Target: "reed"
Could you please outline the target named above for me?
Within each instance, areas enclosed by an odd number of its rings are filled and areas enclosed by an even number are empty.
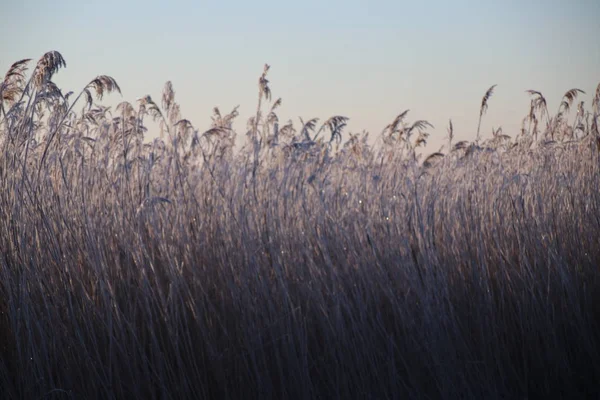
[[[142,399],[337,398],[597,398],[600,375],[600,197],[598,89],[590,111],[581,104],[572,124],[548,124],[538,140],[537,122],[548,109],[542,94],[534,91],[529,128],[512,137],[496,127],[489,138],[480,138],[481,121],[495,86],[483,97],[476,140],[454,143],[454,127],[449,123],[447,148],[429,155],[418,153],[433,126],[426,121],[409,121],[408,111],[402,112],[375,138],[346,131],[346,117],[314,118],[279,125],[280,99],[272,102],[265,69],[260,79],[257,113],[242,136],[232,128],[239,109],[224,115],[215,108],[211,125],[205,132],[180,115],[173,83],[166,83],[160,106],[147,95],[135,103],[122,102],[114,111],[98,103],[103,95],[120,90],[114,78],[99,76],[73,98],[52,84],[52,75],[66,63],[57,51],[45,54],[27,78],[28,59],[14,63],[1,84],[0,161],[0,388],[7,399],[118,398]],[[148,138],[146,118],[158,119],[164,137]],[[565,97],[560,109],[566,122],[579,90]],[[248,141],[238,152],[234,147],[238,135]]]

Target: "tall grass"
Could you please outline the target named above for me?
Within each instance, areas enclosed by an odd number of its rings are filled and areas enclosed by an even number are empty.
[[[13,64],[0,89],[0,385],[5,398],[23,399],[347,398],[532,398],[597,396],[600,377],[600,264],[599,85],[590,112],[581,103],[575,116],[568,115],[578,91],[571,91],[556,117],[549,116],[542,95],[537,91],[520,133],[513,138],[496,129],[489,139],[456,143],[451,122],[446,149],[422,159],[416,150],[427,142],[428,121],[407,122],[408,112],[400,113],[373,142],[364,134],[345,134],[346,116],[281,124],[267,84],[267,65],[260,79],[257,114],[248,124],[245,147],[234,152],[236,109],[225,115],[215,108],[212,127],[203,133],[180,115],[173,86],[167,82],[160,107],[148,95],[135,104],[124,102],[113,110],[95,103],[94,98],[120,89],[112,77],[98,76],[76,96],[62,93],[51,78],[66,63],[60,54],[50,51],[39,60],[28,78],[29,59]],[[161,138],[145,141],[145,123],[151,118],[160,122]],[[487,107],[491,89],[485,95],[480,118]],[[538,126],[545,114],[546,128]]]

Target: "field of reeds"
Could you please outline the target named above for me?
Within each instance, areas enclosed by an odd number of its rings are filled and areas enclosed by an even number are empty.
[[[444,150],[430,155],[421,153],[432,125],[402,112],[374,136],[345,132],[346,116],[285,122],[276,116],[281,101],[271,97],[267,65],[258,80],[256,113],[240,136],[232,127],[238,110],[226,114],[214,109],[212,128],[202,132],[180,114],[171,82],[157,102],[147,96],[111,109],[99,104],[104,94],[120,90],[113,78],[99,75],[79,93],[63,93],[51,79],[66,62],[58,52],[48,52],[38,61],[22,60],[12,65],[0,86],[0,390],[4,399],[445,399],[588,398],[600,395],[600,161],[599,155],[600,85],[589,108],[577,99],[580,89],[567,91],[558,110],[551,112],[542,93],[528,90],[531,101],[520,132],[484,134],[474,130],[472,142],[456,142],[451,122]],[[482,97],[479,123],[493,100],[493,86]],[[157,122],[160,135],[149,139],[146,125]]]

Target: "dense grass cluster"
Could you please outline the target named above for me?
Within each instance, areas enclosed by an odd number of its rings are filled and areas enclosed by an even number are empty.
[[[317,398],[328,399],[369,398],[543,398],[599,395],[600,368],[600,229],[599,86],[590,110],[575,104],[579,90],[568,91],[555,115],[549,114],[543,94],[535,91],[521,132],[511,137],[496,130],[489,139],[454,143],[451,123],[445,149],[424,158],[418,154],[431,126],[427,121],[407,122],[407,112],[401,113],[373,140],[343,132],[348,118],[336,115],[321,124],[314,118],[299,125],[280,123],[276,112],[281,100],[271,101],[267,65],[259,81],[257,114],[249,123],[242,150],[235,151],[236,134],[232,128],[237,109],[224,116],[215,108],[212,128],[202,133],[180,115],[171,84],[167,83],[160,106],[147,96],[134,104],[123,102],[113,110],[94,103],[94,97],[120,90],[113,78],[99,75],[79,95],[63,94],[51,78],[66,63],[58,52],[48,52],[26,73],[30,60],[14,63],[0,86],[0,385],[4,398],[49,399]],[[160,122],[161,138],[144,139],[148,119]],[[492,95],[493,87],[482,98],[480,122]]]

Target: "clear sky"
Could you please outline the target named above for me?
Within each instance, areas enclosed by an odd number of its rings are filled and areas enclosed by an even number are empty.
[[[4,19],[0,27],[0,74],[4,74],[12,62],[24,58],[38,59],[45,51],[58,50],[67,61],[67,68],[59,72],[55,80],[64,91],[78,91],[99,74],[111,75],[120,85],[124,98],[112,95],[103,101],[108,105],[150,94],[158,103],[164,83],[171,79],[184,117],[202,130],[209,127],[212,108],[217,105],[224,113],[240,104],[239,133],[256,108],[257,81],[265,62],[271,65],[269,76],[273,99],[281,96],[284,102],[279,114],[282,120],[340,115],[350,117],[348,131],[369,130],[373,137],[402,110],[410,109],[409,120],[427,119],[434,125],[430,146],[438,148],[446,134],[447,119],[452,118],[457,139],[474,139],[481,97],[491,85],[498,84],[481,128],[485,138],[493,127],[502,126],[505,134],[517,135],[521,121],[528,111],[527,89],[539,90],[546,96],[551,110],[556,109],[564,92],[574,87],[588,92],[580,99],[589,104],[600,79],[600,0],[399,1],[314,0],[292,1],[170,1],[2,0],[0,7]]]

